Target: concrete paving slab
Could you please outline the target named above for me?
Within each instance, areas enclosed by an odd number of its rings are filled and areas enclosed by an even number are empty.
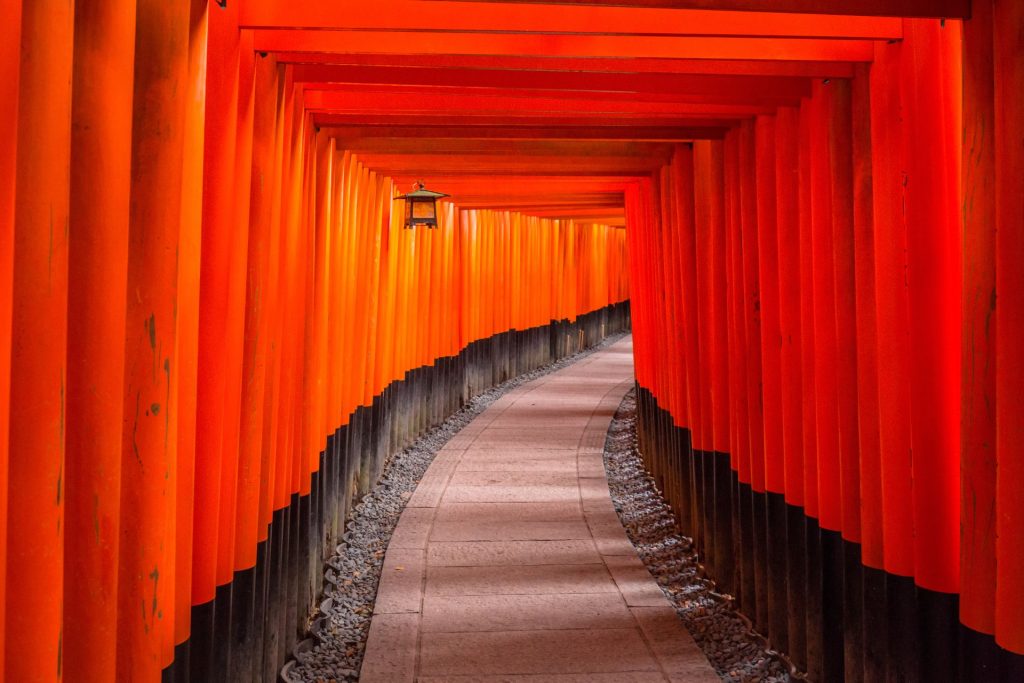
[[[520,472],[516,471],[488,471],[484,470],[468,471],[461,471],[457,469],[449,481],[449,487],[458,486],[500,486],[547,487],[554,486],[576,488],[578,478],[575,472],[562,473],[549,471]]]
[[[393,532],[389,545],[389,550],[398,548],[425,549],[428,538],[430,534],[434,512],[434,508],[406,507],[401,516]]]
[[[429,595],[524,595],[586,593],[620,593],[605,564],[576,564],[574,565],[488,566],[458,567],[428,566],[425,593]]]
[[[614,593],[592,593],[586,594],[499,595],[483,596],[429,596],[424,600],[421,627],[422,632],[476,632],[495,631],[635,628],[634,618],[620,596]]]
[[[567,451],[572,457],[559,456],[547,457],[543,453],[562,453],[558,451],[544,451],[537,453],[537,457],[525,458],[513,455],[509,455],[502,451],[494,451],[494,457],[465,457],[459,464],[456,469],[457,474],[465,472],[533,472],[576,473],[577,465],[575,461],[576,451]]]
[[[416,676],[417,650],[419,634],[419,614],[375,614],[371,622],[366,649],[360,673],[360,683],[412,683]]]
[[[419,613],[422,607],[423,584],[425,569],[424,551],[417,549],[389,548],[384,561],[378,586],[378,592],[374,607],[374,614]]]
[[[455,522],[529,522],[574,521],[583,519],[583,512],[578,500],[543,503],[454,503],[448,502],[437,510],[434,519],[434,523]]]
[[[579,488],[574,481],[571,485],[559,486],[555,485],[545,486],[449,486],[444,494],[444,503],[536,503],[569,502],[579,500]]]
[[[547,564],[588,564],[602,562],[592,539],[584,540],[469,542],[428,542],[427,555],[428,564],[435,566],[540,565]]]
[[[443,522],[434,524],[429,538],[433,541],[491,541],[591,539],[591,530],[585,522],[579,521],[571,522]]]
[[[635,554],[631,556],[604,556],[604,561],[628,605],[632,607],[656,607],[668,605],[667,599],[654,579]]]
[[[670,606],[658,607],[633,607],[629,609],[640,624],[646,639],[664,671],[672,683],[716,683],[721,680],[708,664],[702,652]]]
[[[658,664],[638,631],[631,629],[619,629],[514,631],[471,633],[421,633],[419,673],[423,676],[461,674],[517,674],[604,673],[659,670]]]

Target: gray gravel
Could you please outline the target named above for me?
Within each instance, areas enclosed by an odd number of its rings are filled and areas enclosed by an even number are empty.
[[[674,606],[678,615],[723,680],[735,683],[771,682],[779,683],[803,679],[778,654],[767,651],[765,638],[750,631],[749,622],[732,606],[731,599],[715,592],[713,583],[699,574],[698,559],[690,539],[680,534],[671,511],[649,475],[637,450],[635,389],[625,396],[611,424],[605,446],[605,464],[613,502],[623,524],[640,557]]]
[[[357,681],[363,657],[384,556],[394,528],[406,504],[435,455],[451,438],[507,391],[528,381],[561,369],[592,353],[621,339],[626,334],[617,334],[589,349],[503,383],[475,397],[464,408],[391,459],[378,483],[355,508],[336,553],[328,560],[325,570],[325,593],[318,613],[310,616],[310,638],[294,646],[295,658],[287,663],[281,673],[283,680],[295,683],[337,683]]]

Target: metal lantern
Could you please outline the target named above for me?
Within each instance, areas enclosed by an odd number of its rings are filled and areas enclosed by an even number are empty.
[[[405,200],[406,207],[405,228],[411,228],[424,225],[433,228],[437,227],[436,199],[450,196],[443,193],[427,190],[422,181],[416,183],[414,191],[395,198]]]

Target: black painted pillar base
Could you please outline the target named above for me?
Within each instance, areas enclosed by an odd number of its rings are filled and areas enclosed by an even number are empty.
[[[920,681],[918,650],[917,605],[917,591],[912,578],[888,574],[887,581],[888,640],[889,645],[886,680],[895,683]]]
[[[784,494],[768,492],[765,497],[767,526],[768,610],[768,635],[772,648],[781,652],[789,652],[789,617],[787,604],[789,598],[787,556],[789,550],[787,509]]]
[[[216,680],[214,676],[214,614],[215,600],[193,607],[191,616],[190,653],[188,672],[188,679],[195,682]]]
[[[864,679],[863,613],[864,609],[863,594],[863,567],[861,561],[861,544],[843,540],[844,559],[843,586],[843,633],[845,682],[850,683],[862,683]]]
[[[737,498],[739,505],[739,569],[740,577],[737,595],[740,609],[752,622],[756,622],[757,614],[756,583],[756,574],[754,553],[755,541],[752,501],[749,485],[738,482]]]
[[[883,683],[886,679],[886,668],[888,657],[888,635],[886,573],[882,570],[864,566],[861,568],[863,617],[862,623],[863,635],[863,674],[865,683]]]
[[[807,605],[806,598],[807,574],[806,517],[802,508],[787,504],[785,512],[786,516],[788,548],[787,557],[787,581],[788,585],[787,602],[788,621],[787,625],[788,639],[788,654],[794,665],[802,671],[807,671]]]
[[[927,681],[945,680],[954,683],[958,680],[959,620],[959,600],[957,595],[944,593],[918,588],[920,661],[922,680]]]
[[[845,667],[843,627],[844,615],[844,542],[839,531],[821,529],[821,543],[823,646],[822,681],[842,683],[844,679]]]
[[[733,504],[732,500],[733,474],[727,454],[716,452],[714,456],[714,476],[715,498],[714,533],[716,537],[715,548],[715,578],[720,590],[730,594],[735,592],[735,576],[734,567],[735,563],[733,533]]]
[[[769,580],[767,534],[767,507],[766,494],[751,489],[749,494],[750,498],[752,526],[753,530],[753,556],[755,591],[755,611],[753,620],[757,631],[763,634],[769,633]]]
[[[806,549],[806,610],[807,620],[806,629],[807,673],[811,681],[823,681],[824,620],[823,613],[822,584],[821,531],[817,520],[807,516],[805,529]]]

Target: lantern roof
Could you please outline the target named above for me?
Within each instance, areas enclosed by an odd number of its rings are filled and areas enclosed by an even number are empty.
[[[416,184],[416,189],[412,192],[393,198],[396,199],[436,199],[451,196],[447,194],[433,191],[426,189],[422,182]]]

